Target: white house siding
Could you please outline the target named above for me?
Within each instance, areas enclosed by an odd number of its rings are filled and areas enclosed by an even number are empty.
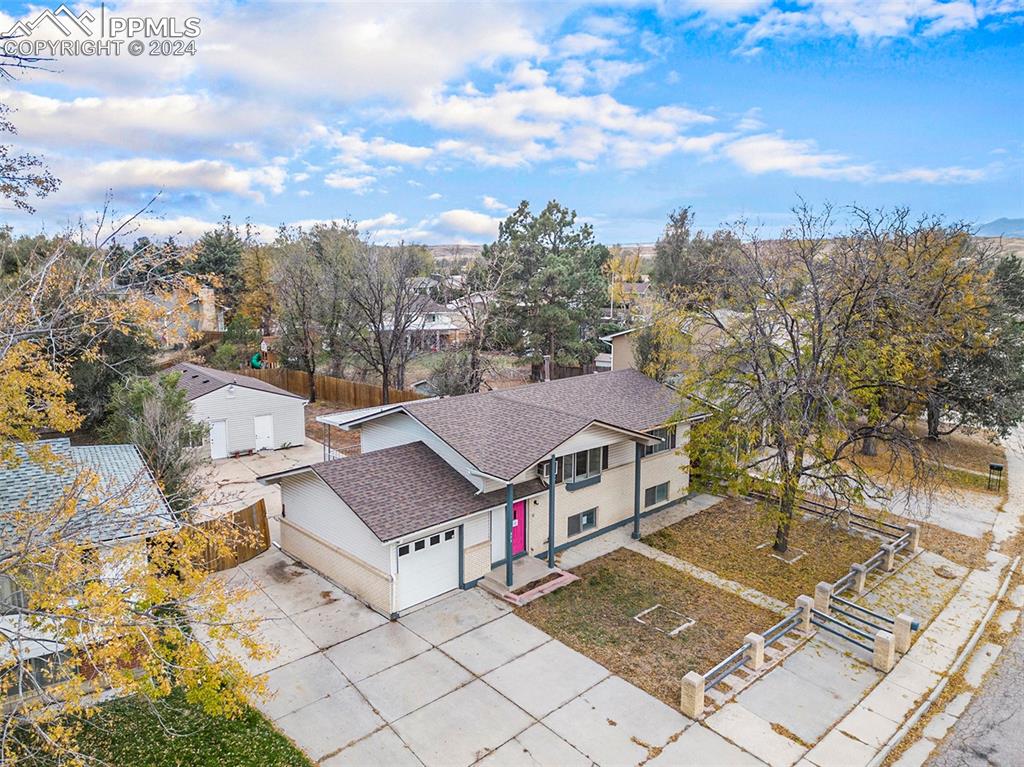
[[[381,571],[390,572],[388,549],[376,536],[326,484],[311,471],[284,477],[280,481],[285,518],[294,525],[312,532],[332,545],[342,548],[358,559]]]
[[[304,401],[299,398],[271,393],[235,385],[227,386],[199,397],[192,401],[193,418],[209,423],[213,421],[225,420],[227,429],[227,454],[255,450],[255,416],[272,414],[274,427],[274,448],[303,445],[305,441]]]
[[[418,441],[422,441],[458,472],[479,489],[483,489],[482,479],[472,473],[473,465],[426,427],[404,412],[397,412],[369,421],[360,427],[360,436],[361,452],[365,453]]]

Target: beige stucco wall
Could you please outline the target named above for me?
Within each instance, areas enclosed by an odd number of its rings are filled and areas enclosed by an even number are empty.
[[[466,583],[485,576],[490,570],[490,543],[489,539],[483,542],[465,548],[463,578]]]
[[[571,541],[567,533],[567,517],[589,509],[597,508],[596,528],[582,532],[577,538],[582,538],[589,534],[633,516],[634,511],[634,462],[625,464],[602,471],[600,483],[571,492],[562,484],[556,485],[555,500],[555,546]],[[644,458],[641,465],[641,505],[644,500],[643,492],[645,488],[665,482],[670,483],[668,501],[675,501],[686,494],[688,487],[688,460],[685,452],[678,450],[660,453]],[[548,526],[548,500],[546,494],[528,502],[528,550],[532,555],[546,550]],[[686,444],[682,427],[678,439],[680,444]]]
[[[281,548],[287,553],[305,563],[385,615],[392,614],[392,577],[324,540],[313,533],[294,524],[283,517],[280,522]]]
[[[629,333],[612,338],[612,371],[635,368],[634,350],[635,342],[634,344],[635,333]]]

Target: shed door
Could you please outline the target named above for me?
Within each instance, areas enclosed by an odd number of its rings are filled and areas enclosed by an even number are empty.
[[[210,422],[210,440],[211,458],[215,459],[224,458],[228,456],[226,421],[222,420]]]
[[[274,449],[273,420],[273,415],[260,415],[254,417],[255,439],[255,450],[270,449]]]
[[[459,558],[457,529],[455,528],[398,546],[397,600],[397,610],[403,610],[458,587],[458,568]]]

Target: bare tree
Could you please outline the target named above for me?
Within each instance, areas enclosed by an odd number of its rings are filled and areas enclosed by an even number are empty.
[[[318,281],[319,273],[317,262],[309,241],[301,232],[289,232],[282,229],[275,244],[275,267],[274,282],[276,287],[280,321],[282,328],[282,343],[286,357],[294,361],[308,376],[309,398],[312,402],[317,400],[316,377],[321,354],[319,322],[320,300]]]
[[[411,282],[420,272],[421,257],[416,249],[403,243],[392,247],[381,247],[363,243],[358,249],[354,260],[349,298],[353,308],[346,318],[351,335],[352,351],[381,377],[381,401],[385,404],[390,403],[390,390],[393,380],[401,386],[404,382],[404,367],[411,349],[409,331],[417,317],[415,309],[418,297]]]

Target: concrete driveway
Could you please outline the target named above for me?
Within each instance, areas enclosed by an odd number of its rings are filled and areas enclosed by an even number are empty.
[[[264,673],[273,697],[256,705],[316,762],[326,765],[418,765],[451,767],[513,765],[671,765],[701,764],[758,765],[762,763],[711,730],[691,720],[514,615],[509,607],[477,589],[453,593],[391,623],[308,569],[273,550],[237,568],[229,576],[250,582],[256,589],[248,605],[262,616],[261,635],[280,650],[274,658],[249,664],[254,672]]]

